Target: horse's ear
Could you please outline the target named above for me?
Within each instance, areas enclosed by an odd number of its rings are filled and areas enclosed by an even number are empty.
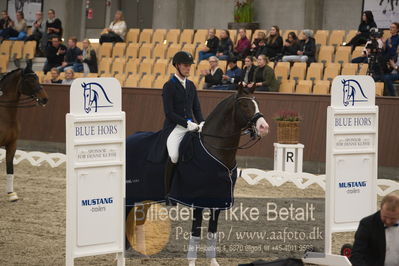
[[[243,94],[244,92],[244,87],[243,82],[239,82],[237,88],[238,95],[239,94]]]
[[[255,83],[251,88],[247,88],[248,93],[253,94],[256,88],[256,87]]]
[[[24,73],[29,73],[33,72],[32,67],[32,59],[28,59],[30,60],[27,60],[25,70],[24,68]]]

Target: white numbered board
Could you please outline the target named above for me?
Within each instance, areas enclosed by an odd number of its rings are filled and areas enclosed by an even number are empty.
[[[79,78],[72,83],[70,93],[70,112],[66,117],[67,169],[67,180],[66,265],[73,265],[74,258],[85,256],[113,253],[119,253],[118,260],[123,258],[124,242],[124,222],[125,218],[124,211],[125,189],[125,113],[121,111],[121,88],[119,82],[113,78]],[[122,265],[119,260],[118,265]]]
[[[327,114],[326,166],[326,254],[331,253],[331,234],[335,232],[355,231],[360,220],[376,211],[376,192],[378,144],[378,108],[375,104],[375,82],[370,76],[338,76],[333,81],[331,92],[331,105],[328,109]]]

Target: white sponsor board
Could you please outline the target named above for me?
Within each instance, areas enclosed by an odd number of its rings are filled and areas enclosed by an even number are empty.
[[[124,224],[125,216],[124,211],[125,189],[125,113],[121,111],[121,86],[115,78],[79,78],[72,83],[70,93],[70,112],[66,117],[67,169],[67,203],[66,226],[66,266],[74,265],[74,258],[111,253],[117,253],[118,265],[124,265],[123,251],[124,247]]]
[[[327,118],[326,163],[326,243],[325,250],[326,254],[331,254],[331,234],[335,232],[355,231],[360,220],[376,211],[377,162],[378,140],[378,108],[375,104],[375,82],[370,76],[338,76],[333,81],[331,93],[331,106],[328,107]]]

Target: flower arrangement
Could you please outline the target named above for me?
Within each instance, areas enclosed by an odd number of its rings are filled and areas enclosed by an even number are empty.
[[[235,0],[234,15],[234,22],[239,23],[249,23],[253,21],[253,1],[255,0]]]
[[[295,122],[299,122],[302,121],[302,117],[300,115],[297,111],[287,110],[281,110],[283,111],[279,111],[274,117],[274,120],[279,121]]]

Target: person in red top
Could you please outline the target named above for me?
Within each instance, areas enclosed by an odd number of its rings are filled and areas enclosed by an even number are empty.
[[[251,44],[249,39],[247,38],[245,29],[240,29],[239,32],[240,39],[238,40],[234,49],[234,53],[237,57],[238,59],[242,59],[246,57],[249,53],[250,48]]]

